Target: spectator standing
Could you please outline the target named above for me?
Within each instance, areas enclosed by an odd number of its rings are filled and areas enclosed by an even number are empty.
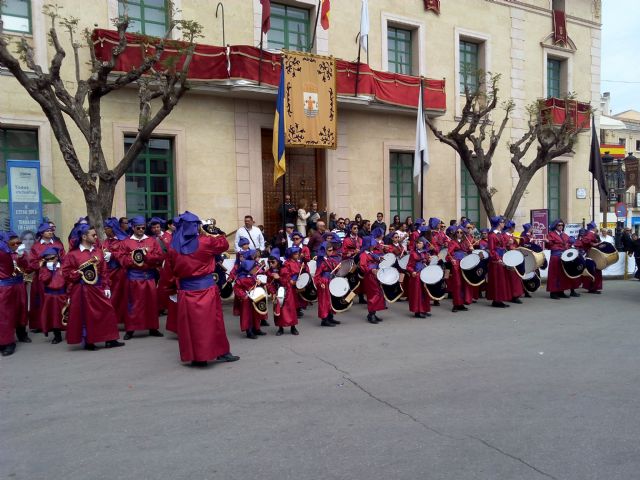
[[[382,212],[378,212],[376,216],[376,221],[374,221],[371,227],[372,230],[375,230],[377,228],[381,228],[386,235],[387,227],[387,226],[384,220],[384,216]]]
[[[244,218],[244,226],[238,229],[236,233],[234,244],[236,253],[241,250],[239,244],[240,238],[246,238],[249,242],[250,248],[257,250],[261,253],[265,250],[265,241],[261,230],[254,225],[254,221],[252,215],[246,215]]]
[[[307,203],[305,199],[301,199],[298,206],[296,224],[297,230],[304,236],[306,236],[307,230],[307,222],[311,214],[307,210]]]

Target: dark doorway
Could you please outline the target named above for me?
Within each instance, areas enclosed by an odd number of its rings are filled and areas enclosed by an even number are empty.
[[[285,176],[286,188],[286,193],[291,195],[292,201],[297,207],[301,199],[307,200],[308,208],[313,200],[317,201],[321,210],[326,206],[325,169],[325,153],[320,149],[286,148],[286,164],[287,171]],[[282,220],[279,210],[283,200],[282,177],[274,186],[273,179],[273,168],[274,162],[272,152],[272,142],[273,134],[272,130],[262,130],[262,162],[265,237],[270,238],[281,228]]]

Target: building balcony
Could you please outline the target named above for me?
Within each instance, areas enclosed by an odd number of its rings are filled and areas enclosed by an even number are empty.
[[[591,112],[591,107],[589,103],[568,99],[563,99],[551,97],[539,101],[543,121],[558,127],[564,123],[568,115],[571,126],[577,130],[587,130],[590,128]]]

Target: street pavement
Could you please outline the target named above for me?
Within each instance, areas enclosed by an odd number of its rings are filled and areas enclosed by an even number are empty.
[[[300,336],[275,336],[275,327],[267,328],[268,336],[255,340],[243,338],[227,303],[224,312],[232,350],[242,360],[199,369],[180,364],[176,339],[170,332],[165,338],[135,337],[123,348],[86,352],[64,344],[52,345],[41,335],[33,335],[33,344],[20,344],[14,356],[0,359],[0,479],[225,479],[401,480],[406,479],[567,480],[640,479],[640,285],[638,281],[605,281],[605,294],[553,301],[541,290],[522,304],[503,310],[490,308],[484,299],[471,306],[470,312],[450,313],[450,302],[443,302],[427,320],[410,317],[407,302],[398,302],[381,315],[385,322],[374,326],[365,322],[366,311],[360,304],[338,317],[344,324],[334,328],[321,328],[312,308],[300,323]]]

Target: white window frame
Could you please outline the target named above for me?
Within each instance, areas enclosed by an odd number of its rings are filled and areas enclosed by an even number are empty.
[[[114,28],[111,23],[111,19],[118,18],[119,14],[118,4],[118,0],[108,0],[108,24],[106,28]],[[182,20],[182,0],[173,0],[173,3],[175,12],[168,11],[167,14],[172,16],[172,20]],[[177,29],[173,29],[170,38],[173,40],[181,40],[181,31]]]
[[[549,58],[561,61],[561,70],[560,74],[561,78],[561,96],[564,96],[573,91],[573,53],[558,49],[545,46],[542,50],[543,56],[542,60],[543,64],[543,82],[541,98],[548,98],[548,82],[547,78],[548,72],[548,60]]]
[[[411,75],[426,76],[425,46],[426,44],[426,28],[424,23],[411,18],[397,15],[387,12],[381,12],[381,44],[382,66],[385,71],[389,71],[388,44],[388,29],[390,26],[396,28],[401,28],[412,32],[412,37],[411,41],[412,47],[412,56]]]
[[[460,87],[460,41],[468,41],[480,44],[479,57],[480,63],[479,68],[485,71],[485,85],[488,81],[492,66],[491,62],[492,54],[492,38],[490,34],[456,27],[454,31],[454,66],[455,70],[454,75],[455,100],[455,114],[458,119],[461,115],[464,102],[460,98],[465,96]]]

